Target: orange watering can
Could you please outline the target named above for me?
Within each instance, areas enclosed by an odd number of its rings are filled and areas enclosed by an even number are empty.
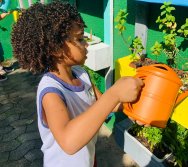
[[[171,115],[174,107],[186,97],[188,96],[188,91],[187,91],[183,93],[179,94],[179,90],[182,85],[182,83],[180,79],[173,69],[172,70],[169,66],[162,64],[156,64],[154,65],[144,66],[137,69],[137,73],[135,77],[138,77],[142,79],[145,84],[145,85],[142,90],[141,93],[136,102],[126,103],[123,104],[124,108],[123,112],[127,115],[146,124],[157,127],[164,128],[166,127],[167,122]]]

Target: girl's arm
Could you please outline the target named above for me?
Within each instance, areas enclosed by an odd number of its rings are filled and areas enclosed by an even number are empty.
[[[48,125],[56,140],[60,146],[66,153],[70,154],[74,154],[87,144],[97,132],[109,114],[115,107],[119,102],[127,102],[132,101],[136,99],[139,92],[143,83],[140,79],[137,79],[129,77],[124,77],[115,83],[115,85],[110,88],[102,95],[100,97],[91,107],[81,114],[74,119],[70,119],[68,111],[64,103],[61,98],[57,95],[53,93],[49,93],[44,96],[42,101],[43,105],[44,112],[46,119]]]
[[[102,94],[94,84],[92,84],[94,91],[96,99],[97,101],[102,95]],[[122,103],[118,103],[114,109],[112,110],[113,112],[122,111],[123,108]]]

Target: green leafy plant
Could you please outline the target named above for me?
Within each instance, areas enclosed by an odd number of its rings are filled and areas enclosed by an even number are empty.
[[[145,127],[134,124],[131,129],[133,135],[138,137],[139,138],[143,138],[146,139],[149,145],[144,144],[151,152],[155,152],[153,151],[157,149],[162,151],[166,144],[173,154],[171,162],[172,161],[174,165],[174,166],[181,167],[183,167],[187,165],[188,163],[188,155],[187,157],[188,151],[188,129],[185,128],[176,122],[172,120],[170,120],[166,128],[163,129],[154,127]],[[140,141],[138,138],[139,141],[143,143],[144,140]]]
[[[154,150],[154,149],[162,147],[161,145],[162,135],[162,129],[154,127],[146,127],[140,126],[136,124],[134,124],[132,128],[132,131],[133,135],[134,135],[140,138],[144,138],[147,139],[147,143],[150,145],[146,145],[145,143],[145,145],[152,153]]]
[[[188,36],[188,18],[186,18],[186,20],[185,25],[184,23],[178,31],[178,33],[179,33],[185,37],[187,38]]]
[[[155,43],[151,48],[152,54],[156,56],[156,62],[158,59],[158,55],[159,57],[162,51],[162,44],[157,41]]]
[[[114,27],[118,29],[120,34],[123,34],[123,31],[127,30],[126,29],[125,23],[127,22],[127,18],[128,14],[126,10],[124,9],[120,9],[115,19],[115,22],[117,22],[117,25]]]
[[[100,87],[102,84],[101,85],[102,81],[100,75],[86,66],[83,66],[83,67],[87,72],[88,73],[93,84],[97,86],[99,89]]]
[[[140,57],[142,54],[142,52],[144,49],[141,38],[139,37],[135,37],[132,41],[132,43],[129,48],[129,50],[130,50],[132,54],[130,55],[132,55],[132,59],[135,60],[137,60],[139,55]]]
[[[168,143],[169,148],[172,150],[174,157],[173,156],[174,165],[181,167],[187,166],[188,164],[188,141],[188,129],[185,128],[179,124],[174,121],[171,120],[166,129],[164,129],[163,136],[164,142]]]
[[[177,39],[178,35],[186,38],[188,35],[188,20],[187,18],[185,24],[182,25],[180,29],[177,29],[177,26],[176,19],[173,15],[172,12],[177,9],[171,5],[171,2],[164,2],[164,3],[160,8],[161,12],[156,21],[157,24],[159,24],[159,29],[163,32],[164,36],[163,35],[163,40],[160,44],[157,40],[155,43],[153,47],[151,47],[152,54],[157,56],[155,57],[157,57],[163,52],[167,57],[167,64],[171,66],[172,67],[176,67],[177,65],[177,57],[180,56],[179,53],[181,45],[182,44],[178,45],[177,43]]]
[[[134,60],[138,60],[138,56],[141,56],[144,49],[141,38],[139,37],[135,37],[132,41],[130,45],[127,43],[131,40],[131,36],[130,35],[127,39],[125,38],[123,33],[126,29],[127,18],[128,14],[126,10],[124,9],[120,9],[115,19],[115,23],[116,21],[117,23],[115,27],[117,30],[118,28],[119,33],[121,36],[125,44],[131,52],[131,58],[134,62]]]

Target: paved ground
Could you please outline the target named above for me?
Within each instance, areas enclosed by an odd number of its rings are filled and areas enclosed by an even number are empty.
[[[8,80],[0,83],[0,167],[42,167],[42,153],[40,149],[42,143],[41,142],[37,127],[36,107],[35,102],[36,92],[37,86],[40,76],[35,76],[21,69],[17,69],[8,75]],[[96,149],[97,155],[98,167],[132,167],[137,165],[130,159],[130,157],[126,154],[118,147],[114,141],[113,136],[110,130],[103,125],[100,130]]]
[[[114,140],[114,137],[112,133],[107,127],[103,125],[100,130],[97,144],[96,149],[97,159],[98,167],[140,167],[128,156],[130,155],[126,154],[119,148]]]

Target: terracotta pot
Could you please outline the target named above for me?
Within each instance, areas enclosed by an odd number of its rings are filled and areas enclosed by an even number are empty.
[[[135,77],[138,77],[142,79],[145,84],[137,101],[133,103],[124,103],[124,108],[123,112],[127,115],[146,124],[147,124],[158,127],[165,128],[168,120],[172,113],[174,107],[186,97],[188,96],[188,91],[179,95],[178,95],[180,87],[182,86],[182,83],[180,79],[173,69],[172,70],[169,66],[162,64],[153,64],[155,65],[144,66],[137,69],[137,73]]]

